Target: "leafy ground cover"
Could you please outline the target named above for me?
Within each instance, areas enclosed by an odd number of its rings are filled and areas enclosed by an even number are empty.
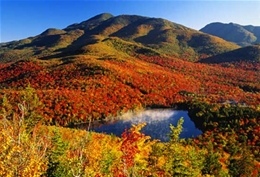
[[[48,61],[20,61],[1,65],[0,70],[1,96],[6,94],[11,102],[17,102],[18,97],[20,92],[29,84],[36,89],[39,96],[44,105],[42,112],[51,124],[67,125],[71,123],[83,122],[89,119],[100,119],[105,117],[114,116],[119,113],[134,109],[165,106],[171,107],[183,104],[195,98],[201,101],[205,101],[211,103],[222,103],[233,100],[238,103],[242,103],[255,108],[259,107],[260,101],[260,96],[259,63],[243,63],[224,65],[208,65],[204,64],[187,62],[174,58],[165,58],[157,56],[151,57],[139,55],[137,59],[132,57],[126,58],[109,58],[89,57],[85,55],[77,55],[60,59],[55,59]]]
[[[1,127],[0,150],[1,154],[0,173],[3,176],[65,176],[113,176],[117,177],[140,176],[246,176],[258,176],[260,164],[257,155],[257,150],[259,156],[259,145],[249,141],[247,145],[246,139],[239,137],[244,134],[236,134],[236,129],[225,130],[216,128],[212,131],[206,131],[202,136],[195,139],[179,139],[179,135],[182,130],[183,119],[181,119],[176,126],[170,125],[171,132],[169,133],[170,141],[163,143],[157,140],[153,140],[139,131],[145,126],[145,124],[133,125],[131,129],[127,130],[119,137],[80,130],[51,126],[43,125],[44,119],[37,112],[40,103],[35,90],[28,86],[21,94],[20,101],[17,105],[18,109],[15,111],[5,96],[2,101],[0,125]],[[239,124],[250,124],[251,121],[244,123],[240,120]],[[253,147],[258,147],[255,149],[249,149]]]
[[[49,29],[39,35],[23,40],[0,44],[0,176],[78,176],[113,176],[118,177],[147,176],[259,176],[259,145],[260,77],[259,46],[240,48],[236,45],[223,40],[162,19],[124,15],[115,17],[110,14],[101,14],[79,24],[71,25],[64,29]],[[177,127],[171,126],[170,141],[165,143],[153,140],[139,131],[144,125],[134,125],[130,130],[126,130],[120,137],[66,128],[81,123],[91,124],[95,121],[102,121],[131,110],[143,109],[149,107],[171,107],[188,110],[196,125],[203,130],[203,134],[196,138],[182,141],[178,137],[181,130],[181,121]]]
[[[181,175],[194,176],[203,176],[207,175],[218,176],[259,176],[259,126],[259,64],[243,63],[233,63],[217,65],[210,65],[188,62],[174,58],[152,57],[139,55],[135,58],[99,58],[78,55],[71,57],[46,61],[22,61],[3,64],[0,68],[1,76],[1,132],[2,161],[0,169],[1,173],[6,176],[41,176],[175,176]],[[130,110],[141,109],[147,107],[176,107],[188,109],[197,126],[205,132],[197,138],[186,140],[178,140],[178,136],[182,126],[172,127],[171,141],[163,143],[149,139],[150,137],[140,133],[140,128],[145,125],[137,125],[123,133],[121,138],[103,134],[58,127],[105,119]]]

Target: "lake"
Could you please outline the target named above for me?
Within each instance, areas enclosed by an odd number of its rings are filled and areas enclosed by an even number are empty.
[[[91,128],[92,131],[105,133],[108,134],[113,134],[117,136],[121,136],[125,129],[129,129],[132,124],[137,124],[145,122],[148,124],[140,131],[145,134],[151,136],[152,139],[159,139],[162,141],[169,141],[169,137],[166,135],[170,133],[169,124],[176,126],[178,121],[182,117],[184,118],[183,129],[182,133],[180,134],[180,138],[189,138],[196,137],[202,133],[202,131],[196,128],[194,123],[188,115],[188,111],[179,110],[165,109],[151,109],[138,112],[128,112],[117,118],[118,120],[111,122],[107,122],[99,126]]]

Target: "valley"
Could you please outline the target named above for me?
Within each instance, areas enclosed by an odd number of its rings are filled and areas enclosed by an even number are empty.
[[[21,40],[0,44],[0,94],[1,126],[6,132],[1,132],[4,138],[0,142],[8,142],[10,147],[27,148],[26,145],[13,144],[8,135],[12,134],[15,140],[21,132],[28,137],[24,139],[25,144],[36,143],[37,137],[43,144],[38,148],[53,144],[49,148],[49,155],[41,151],[45,161],[40,168],[45,169],[44,176],[51,176],[54,172],[62,176],[61,169],[73,176],[67,164],[67,159],[73,168],[83,170],[86,176],[127,176],[135,174],[142,176],[169,176],[178,175],[181,168],[189,174],[221,176],[230,175],[255,176],[259,175],[260,159],[260,49],[258,44],[242,47],[215,36],[209,35],[163,19],[129,15],[114,16],[110,14],[104,13],[78,24],[71,25],[64,29],[49,29],[36,36]],[[121,137],[67,128],[82,124],[90,124],[96,121],[106,121],[130,111],[137,112],[149,108],[171,108],[187,110],[191,119],[202,132],[198,137],[185,140],[179,138],[182,122],[170,126],[169,141],[165,142],[155,140],[139,131],[145,123],[136,125],[122,133]],[[35,142],[29,141],[31,134],[27,132],[29,126],[34,120],[34,116],[39,117],[41,126],[35,125],[30,131],[35,132]],[[19,118],[26,119],[24,127],[19,124]],[[4,154],[9,154],[8,150],[0,151]],[[7,124],[13,134],[6,130]],[[178,157],[182,159],[181,164],[177,162]],[[10,162],[3,155],[0,158]],[[17,135],[15,128],[20,127]],[[28,160],[33,162],[36,156]],[[42,139],[42,134],[49,136]],[[96,148],[91,147],[91,143],[95,144]],[[97,155],[91,157],[91,152]],[[84,153],[84,160],[80,159]],[[46,162],[50,166],[43,166]]]

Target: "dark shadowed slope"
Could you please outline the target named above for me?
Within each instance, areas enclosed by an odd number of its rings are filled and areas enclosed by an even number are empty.
[[[253,25],[243,26],[238,24],[232,23],[227,24],[216,22],[217,23],[212,23],[207,25],[203,28],[200,31],[216,36],[217,36],[231,42],[233,42],[241,46],[245,46],[253,44],[258,43],[260,42],[260,27],[258,26],[251,26]]]
[[[214,36],[212,36],[160,18],[152,18],[134,15],[124,15],[114,16],[107,13],[103,13],[80,23],[71,25],[62,30],[51,28],[36,36],[21,40],[0,44],[0,61],[4,62],[16,60],[20,58],[27,59],[33,58],[44,59],[49,59],[76,54],[82,54],[91,53],[94,47],[95,55],[99,55],[96,49],[98,48],[103,49],[107,48],[107,54],[127,53],[127,55],[143,54],[146,55],[154,55],[173,56],[185,59],[191,61],[197,61],[199,58],[218,54],[238,48],[239,46]],[[102,51],[100,55],[105,54]]]
[[[236,50],[224,53],[214,56],[200,60],[200,62],[207,63],[214,63],[233,62],[238,62],[242,61],[251,62],[260,62],[260,45],[250,45],[252,46],[247,46]]]

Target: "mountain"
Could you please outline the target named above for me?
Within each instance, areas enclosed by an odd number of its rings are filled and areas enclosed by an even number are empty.
[[[36,89],[45,109],[41,112],[47,123],[66,126],[70,124],[81,123],[91,119],[107,119],[129,110],[151,107],[172,107],[178,105],[188,108],[189,101],[195,99],[222,104],[226,100],[232,100],[250,105],[259,104],[259,94],[260,88],[258,71],[260,67],[260,62],[244,63],[237,67],[223,67],[219,65],[211,65],[202,63],[202,59],[238,49],[245,50],[237,45],[214,36],[197,31],[161,18],[152,18],[134,15],[124,15],[114,16],[108,13],[104,13],[77,24],[70,25],[63,29],[57,29],[51,28],[44,31],[40,34],[26,39],[0,44],[0,99],[5,94],[15,106],[19,100],[18,95],[29,85]],[[251,54],[246,59],[251,60]]]
[[[238,24],[232,23],[226,24],[218,22],[216,22],[207,25],[200,30],[200,31],[222,38],[227,41],[233,42],[241,46],[245,46],[253,44],[260,43],[260,26],[251,26],[253,25],[243,26]]]
[[[239,62],[243,61],[250,62],[260,62],[260,45],[252,45],[248,46],[231,51],[227,52],[217,55],[203,59],[200,60],[200,62],[205,63],[215,63],[234,62]]]
[[[113,55],[132,56],[137,54],[148,55],[173,56],[191,61],[195,61],[202,57],[215,55],[224,52],[239,48],[239,46],[214,36],[203,33],[169,21],[161,18],[152,18],[134,15],[124,15],[114,16],[108,13],[102,13],[78,24],[74,24],[70,25],[64,29],[55,29],[51,28],[36,36],[27,38],[22,40],[5,43],[0,44],[0,62],[12,61],[21,58],[28,58],[48,59],[71,55],[72,54],[83,54],[108,55]],[[98,49],[104,49],[102,51]]]
[[[73,24],[63,29],[50,28],[36,36],[21,40],[0,44],[0,160],[0,176],[149,176],[259,176],[260,142],[260,78],[259,46],[255,45],[242,48],[218,37],[203,33],[163,19],[129,15],[114,16],[108,13],[104,13],[77,24]],[[157,119],[153,127],[167,130],[167,125],[159,126],[157,122],[164,123],[169,115],[175,125],[168,125],[170,141],[166,143],[156,140],[140,131],[147,123],[141,121],[129,122],[129,115],[137,116],[142,110],[171,108],[172,114],[165,113],[160,120],[157,113],[150,116]],[[96,133],[91,130],[103,124],[110,124],[126,120],[126,124],[138,124],[129,129],[120,123],[112,128],[125,130],[121,137],[116,137],[105,130],[104,133]],[[172,109],[181,109],[190,116],[196,127],[202,131],[201,135],[187,139],[179,139],[180,132],[187,133],[193,123],[188,119],[183,122],[182,116]],[[232,61],[230,63],[210,64],[216,62]],[[149,116],[143,114],[144,119],[149,123]],[[212,60],[209,56],[217,58]]]

